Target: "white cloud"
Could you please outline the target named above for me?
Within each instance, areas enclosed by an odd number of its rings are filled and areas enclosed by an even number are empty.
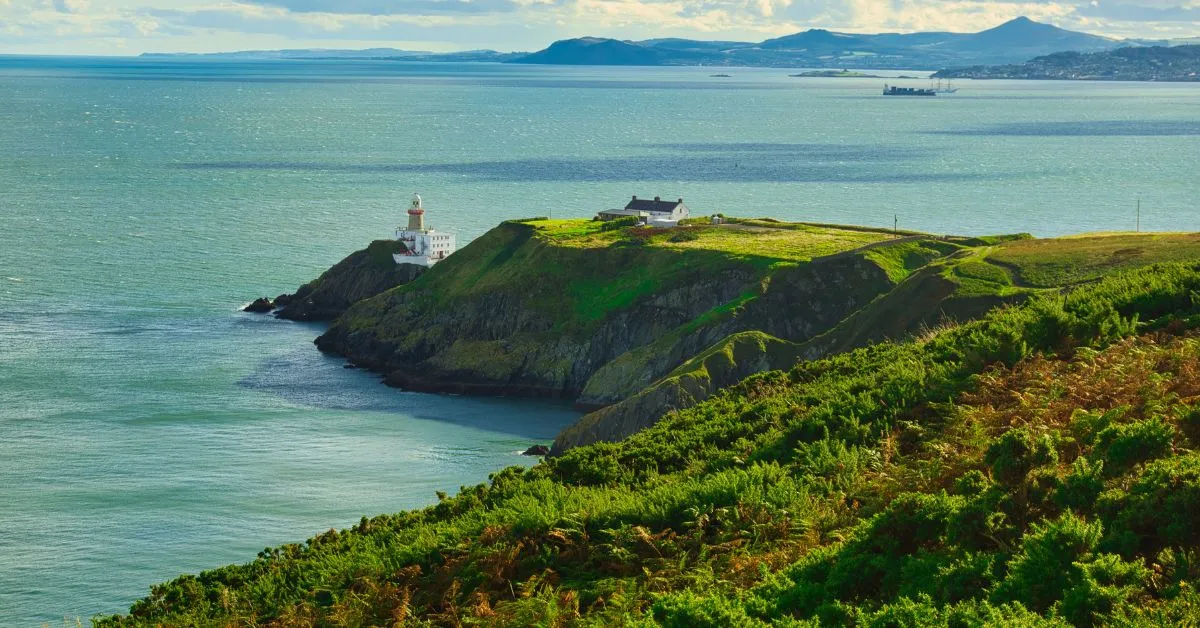
[[[590,35],[635,39],[660,36],[756,40],[815,27],[858,32],[938,30],[977,31],[1021,15],[1065,27],[1118,36],[1194,36],[1200,17],[1200,0],[0,0],[0,52],[124,53],[146,50],[201,50],[320,46],[358,47],[388,46],[443,50],[488,47],[523,50],[538,49],[559,38]]]

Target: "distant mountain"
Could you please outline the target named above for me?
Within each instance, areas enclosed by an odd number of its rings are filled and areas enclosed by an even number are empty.
[[[721,65],[901,69],[922,68],[930,69],[975,64],[1003,64],[1020,62],[1038,56],[1069,50],[1084,52],[1110,50],[1123,44],[1118,40],[1067,30],[1021,17],[978,33],[951,33],[947,32],[860,34],[813,29],[753,44],[741,42],[707,42],[683,39],[654,39],[638,42],[589,37],[556,42],[547,49],[515,60],[520,63],[622,65]]]
[[[1063,52],[1039,57],[1022,64],[978,66],[941,71],[933,75],[938,78],[1008,79],[1160,81],[1200,81],[1200,45],[1181,45],[1183,46],[1123,47],[1114,50],[1091,53]]]
[[[502,62],[524,55],[524,53],[503,53],[492,50],[478,50],[444,53],[438,53],[426,51],[410,51],[391,48],[372,48],[359,50],[315,49],[296,49],[265,51],[244,51],[209,53],[147,53],[139,55],[144,58],[193,58],[223,60],[381,60],[438,61],[483,61]]]
[[[310,49],[193,54],[145,54],[151,58],[207,58],[237,60],[367,59],[413,61],[501,62],[558,65],[606,65],[641,66],[688,65],[827,68],[836,69],[927,69],[1017,65],[1031,59],[1066,51],[1085,53],[1108,51],[1124,47],[1172,46],[1199,43],[1200,40],[1119,40],[1068,30],[1022,17],[977,33],[934,32],[862,34],[813,29],[760,42],[710,41],[675,38],[658,38],[636,41],[591,37],[561,40],[535,53],[503,53],[492,50],[440,53],[382,48],[362,50]]]
[[[701,55],[684,49],[668,48],[604,38],[585,37],[558,41],[543,50],[511,61],[517,63],[558,65],[662,65],[673,59],[696,59]]]
[[[755,45],[747,42],[723,41],[693,40],[677,38],[662,38],[641,41],[632,43],[650,47],[674,50],[708,51],[709,52],[749,47]]]
[[[1015,56],[1024,60],[1040,54],[1063,51],[1091,52],[1110,49],[1118,45],[1118,41],[1104,37],[1062,29],[1055,26],[1036,22],[1025,17],[1019,17],[994,28],[946,42],[947,47],[961,53],[974,53],[992,56]]]
[[[871,35],[859,35],[833,32],[823,29],[812,29],[803,32],[764,41],[758,44],[758,48],[769,49],[839,53],[846,50],[863,49],[875,47],[871,40]]]

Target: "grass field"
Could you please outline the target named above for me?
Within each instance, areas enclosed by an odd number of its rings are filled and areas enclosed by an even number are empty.
[[[1183,261],[1200,258],[1200,234],[1167,233],[1149,234],[1118,233],[1114,234],[1094,234],[1052,239],[1012,241],[998,246],[986,256],[989,261],[1004,266],[1013,272],[1018,284],[1035,288],[1050,288],[1095,280],[1108,273],[1163,262]]]
[[[538,220],[525,222],[537,229],[537,237],[560,246],[576,248],[598,248],[624,244],[632,244],[670,249],[711,251],[737,256],[769,258],[782,261],[803,262],[818,257],[839,253],[877,242],[888,240],[893,236],[887,232],[857,229],[806,225],[797,223],[778,223],[763,221],[748,221],[737,224],[713,225],[690,225],[667,229],[628,228],[603,231],[604,223],[590,220]]]

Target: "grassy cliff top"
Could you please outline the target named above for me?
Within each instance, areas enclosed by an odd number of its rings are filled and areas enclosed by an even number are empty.
[[[625,242],[635,241],[640,245],[664,249],[710,251],[735,256],[749,256],[795,262],[801,262],[854,249],[894,238],[891,232],[851,227],[823,226],[762,220],[740,220],[720,225],[706,224],[706,220],[696,219],[671,229],[644,228],[613,229],[610,223],[581,219],[551,220],[547,219],[523,222],[534,228],[538,238],[559,246],[586,249],[602,248]]]
[[[987,260],[1012,270],[1018,283],[1036,288],[1048,288],[1095,280],[1110,272],[1164,262],[1182,261],[1200,257],[1200,233],[1106,233],[1102,234],[1086,234],[1061,238],[1021,240],[1003,243],[987,254]]]

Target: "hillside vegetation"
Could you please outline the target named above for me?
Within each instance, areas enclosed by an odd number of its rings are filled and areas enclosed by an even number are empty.
[[[625,399],[724,337],[755,329],[795,343],[835,326],[844,317],[893,287],[897,273],[866,254],[874,247],[892,244],[895,234],[877,230],[750,220],[721,225],[691,224],[667,230],[640,228],[617,221],[539,220],[505,222],[410,283],[355,304],[319,339],[318,346],[386,374],[390,383],[409,389],[465,393],[563,397],[598,407]],[[922,252],[926,262],[955,248],[927,236],[909,236],[932,241]]]
[[[773,321],[755,321],[755,331],[734,333],[693,356],[657,380],[636,391],[626,386],[627,397],[589,414],[558,436],[551,451],[557,454],[579,445],[622,439],[650,425],[670,411],[690,407],[719,390],[759,371],[790,368],[798,358],[815,359],[887,340],[897,340],[920,335],[940,325],[974,319],[1001,305],[1020,303],[1041,292],[1096,280],[1105,273],[1165,261],[1200,258],[1200,237],[1190,234],[1114,234],[1037,241],[1025,235],[976,238],[931,239],[915,236],[881,242],[856,254],[882,268],[893,283],[865,305],[826,330],[807,335],[792,334]],[[635,372],[647,356],[657,355],[659,342],[617,359],[592,379],[607,384],[612,372]],[[805,309],[795,302],[772,309],[793,320],[805,317]],[[784,289],[776,291],[790,297],[797,293]],[[826,272],[827,265],[814,272]]]
[[[1099,281],[1031,293],[1021,304],[997,308],[973,322],[944,326],[901,343],[887,342],[753,376],[618,443],[581,446],[529,469],[509,468],[424,510],[367,518],[349,531],[330,531],[302,543],[263,550],[255,560],[159,584],[125,616],[98,618],[98,625],[632,625],[697,626],[978,625],[1009,626],[1186,624],[1200,615],[1200,265],[1193,261],[1112,272]],[[1017,280],[974,265],[963,273],[977,281],[1003,284]],[[972,248],[961,261],[989,265],[990,252]],[[938,277],[956,277],[955,259],[943,259]]]
[[[1070,51],[1040,56],[1023,63],[1007,65],[982,65],[944,70],[934,74],[935,78],[1008,79],[1163,81],[1187,82],[1200,80],[1200,45],[1181,45],[1177,46],[1122,47],[1112,50],[1093,52]]]

